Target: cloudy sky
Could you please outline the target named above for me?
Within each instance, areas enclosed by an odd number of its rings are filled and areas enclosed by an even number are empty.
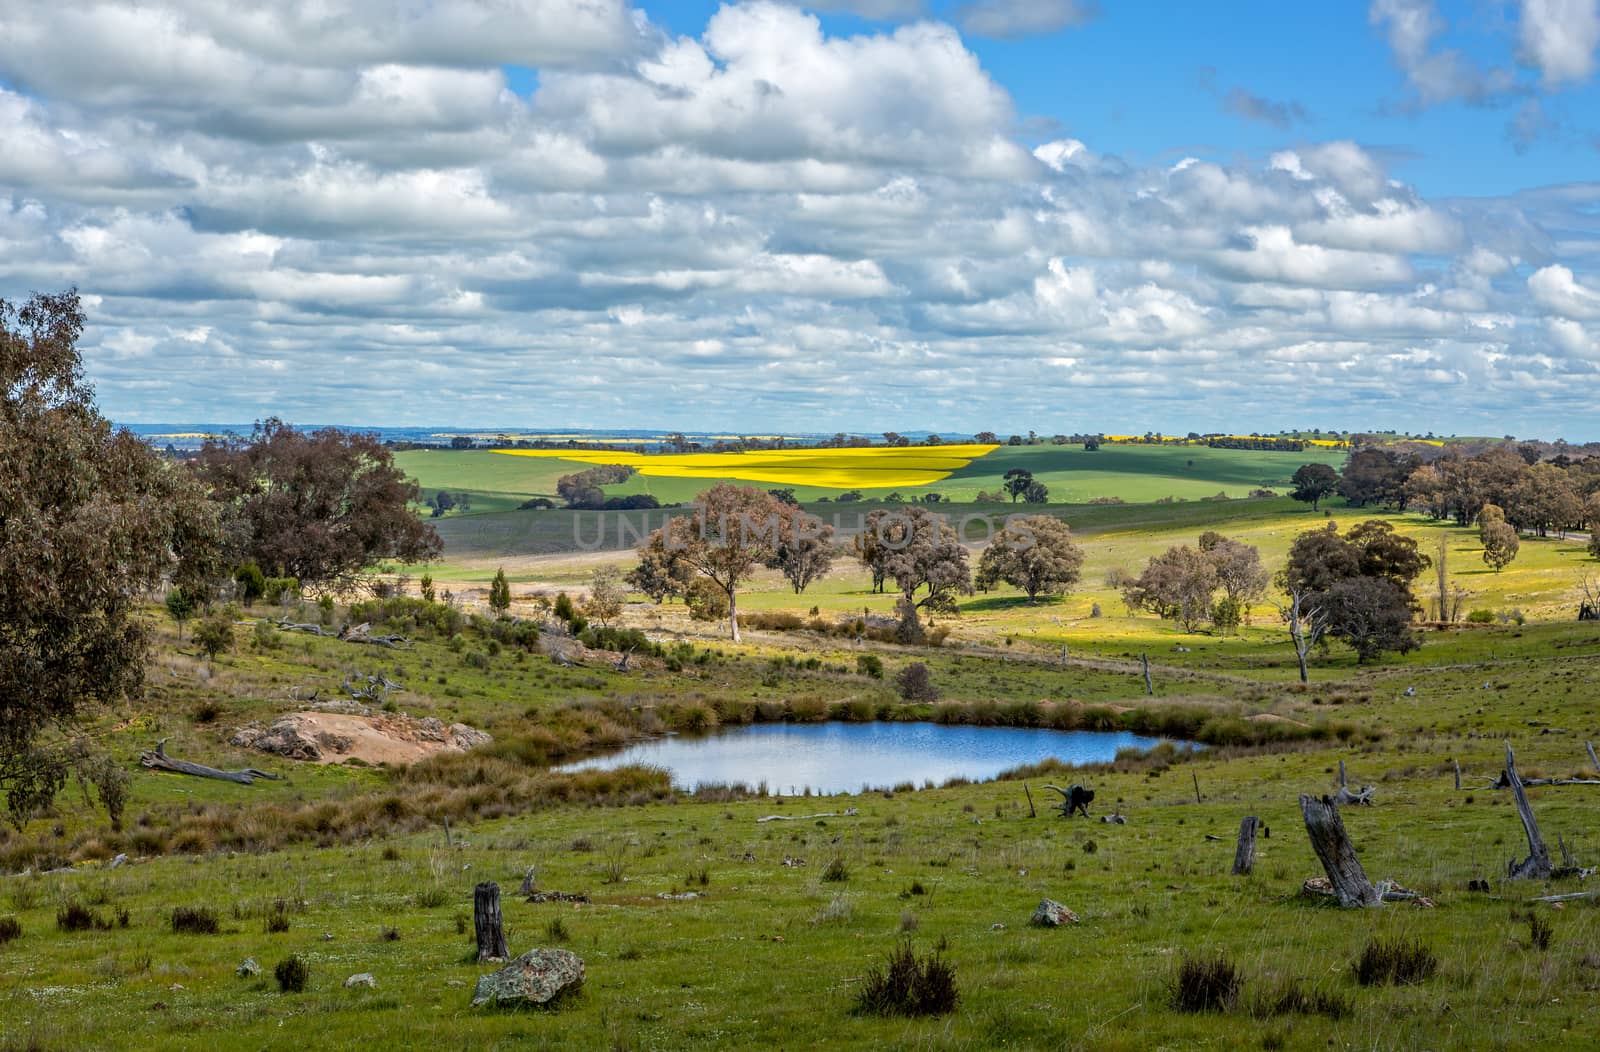
[[[196,0],[14,0],[0,9],[0,297],[78,285],[94,320],[84,351],[105,412],[127,422],[290,420],[392,425],[666,427],[766,430],[1247,430],[1299,426],[1600,438],[1600,0],[1191,4],[1070,0],[828,0],[818,5],[601,0],[282,0],[255,5]]]

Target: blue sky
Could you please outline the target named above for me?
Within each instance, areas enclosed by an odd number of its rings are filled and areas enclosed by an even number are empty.
[[[713,429],[1166,430],[1316,426],[1597,437],[1592,393],[1600,382],[1600,0],[1203,5],[1075,0],[828,0],[818,10],[770,0],[718,3],[609,0],[274,0],[253,16],[200,0],[68,2],[0,11],[0,297],[76,283],[92,302],[85,358],[106,409],[123,420],[294,418],[343,421]]]

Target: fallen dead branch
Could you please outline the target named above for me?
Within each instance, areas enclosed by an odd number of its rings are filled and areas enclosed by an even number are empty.
[[[250,786],[256,778],[279,780],[280,776],[253,768],[228,771],[169,757],[164,752],[166,739],[160,739],[154,751],[141,752],[140,763],[147,768],[231,782]]]

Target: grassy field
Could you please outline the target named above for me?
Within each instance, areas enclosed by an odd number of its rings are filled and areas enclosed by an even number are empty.
[[[966,1049],[1343,1048],[1513,1049],[1583,1047],[1600,1016],[1600,898],[1533,904],[1535,896],[1585,891],[1583,880],[1508,881],[1506,863],[1527,853],[1509,792],[1490,788],[1510,741],[1524,777],[1593,775],[1582,743],[1600,737],[1600,626],[1572,621],[1579,574],[1600,568],[1574,541],[1524,539],[1520,558],[1499,575],[1483,567],[1476,533],[1399,515],[1388,519],[1423,542],[1449,538],[1453,579],[1475,593],[1468,604],[1527,621],[1426,632],[1418,652],[1364,667],[1339,645],[1313,657],[1311,685],[1301,686],[1277,611],[1264,602],[1237,635],[1183,634],[1172,623],[1126,613],[1105,577],[1211,528],[1258,546],[1275,569],[1298,531],[1369,516],[1336,506],[1329,516],[1280,499],[1049,507],[1070,520],[1087,553],[1082,584],[1064,599],[1031,604],[1008,588],[964,598],[944,646],[908,648],[811,631],[750,630],[737,647],[675,604],[630,603],[623,617],[673,656],[637,656],[626,671],[553,630],[527,651],[469,625],[452,637],[409,626],[416,648],[389,652],[314,637],[242,630],[235,650],[208,664],[151,609],[156,641],[147,694],[97,718],[91,733],[124,762],[164,737],[170,754],[222,767],[259,766],[287,776],[247,787],[137,769],[122,831],[71,786],[52,811],[0,836],[0,913],[22,932],[0,948],[0,1048],[518,1048],[676,1049],[785,1047]],[[819,798],[762,796],[727,786],[675,793],[659,771],[555,775],[548,765],[643,733],[819,718],[1123,727],[1208,741],[1211,749],[989,782]],[[493,747],[412,767],[299,764],[230,746],[233,730],[336,693],[348,674],[379,672],[404,685],[395,708],[488,729]],[[447,562],[431,571],[469,611],[498,564],[513,576],[516,613],[535,617],[533,591],[581,590],[597,562],[628,563],[623,551],[574,552],[570,511],[471,514],[442,520]],[[585,989],[552,1011],[472,1010],[471,889],[486,878],[502,884],[511,950],[563,945],[586,959]],[[1354,783],[1378,786],[1374,806],[1343,815],[1368,875],[1398,881],[1435,903],[1343,912],[1300,890],[1320,868],[1302,828],[1297,795],[1332,792],[1341,760]],[[852,1008],[867,972],[905,940],[953,964],[961,996],[953,1014],[922,1020],[859,1015]],[[892,608],[854,563],[797,596],[766,571],[740,596],[741,609],[834,619]],[[1592,786],[1530,788],[1540,825],[1587,866],[1600,863]],[[1173,1007],[1170,985],[1181,960],[1222,954],[1243,977],[1236,1005],[1193,1014]],[[1410,939],[1437,957],[1437,972],[1413,984],[1361,986],[1352,965],[1373,938]],[[509,500],[544,484],[488,475],[503,458],[451,453],[415,457],[439,478]],[[1078,781],[1095,788],[1094,820],[1032,816],[1023,788]],[[1234,836],[1245,814],[1268,824],[1252,876],[1230,877]],[[900,703],[892,677],[913,660],[928,665],[939,702]],[[590,903],[526,903],[512,893],[531,866],[542,889],[587,893]],[[292,953],[311,966],[306,993],[278,993],[271,969]],[[170,914],[179,905],[212,908],[218,934],[175,934]],[[1044,896],[1073,908],[1081,923],[1050,931],[1026,923]],[[109,930],[62,931],[55,918],[71,902],[100,914]],[[1155,694],[1146,696],[1138,655],[1150,656]],[[377,988],[345,988],[346,976],[373,973]],[[260,978],[234,974],[247,955],[263,966]],[[863,655],[882,661],[883,679],[860,671]],[[1001,516],[1004,505],[958,509]]]

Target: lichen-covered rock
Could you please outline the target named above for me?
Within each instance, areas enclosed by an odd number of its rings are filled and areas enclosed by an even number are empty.
[[[568,950],[537,948],[523,954],[492,974],[480,976],[471,1002],[474,1007],[486,1005],[545,1005],[582,985],[585,975],[584,961]]]
[[[351,988],[364,987],[367,988],[376,988],[377,985],[375,977],[370,973],[358,973],[348,977],[344,982],[344,988]]]
[[[1054,927],[1069,923],[1077,923],[1079,918],[1072,910],[1053,900],[1043,899],[1035,911],[1030,921],[1034,926]]]
[[[247,978],[259,976],[261,970],[259,964],[252,958],[247,957],[236,969],[236,974],[242,978]]]

